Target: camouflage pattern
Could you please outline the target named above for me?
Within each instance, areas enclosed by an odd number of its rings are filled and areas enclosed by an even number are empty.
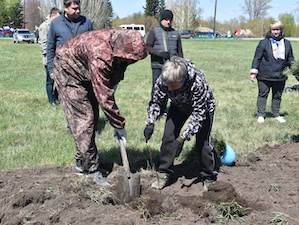
[[[106,29],[86,32],[71,39],[56,49],[56,55],[54,61],[54,77],[61,99],[64,111],[74,138],[76,145],[77,152],[75,159],[80,160],[84,171],[92,171],[98,168],[98,152],[95,143],[95,130],[98,120],[98,103],[112,126],[119,129],[124,128],[125,124],[125,118],[121,116],[114,98],[114,91],[113,87],[124,78],[124,73],[128,64],[118,59],[126,59],[135,62],[146,57],[146,53],[143,40],[139,32],[120,28]]]

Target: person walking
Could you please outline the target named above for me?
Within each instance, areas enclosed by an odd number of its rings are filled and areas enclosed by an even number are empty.
[[[49,70],[48,70],[46,53],[47,47],[47,38],[51,21],[61,15],[62,12],[57,8],[55,7],[50,10],[50,14],[49,14],[44,22],[40,25],[38,29],[39,33],[39,41],[43,58],[43,63],[45,68],[46,74],[46,91],[48,99],[48,102],[53,106],[57,106],[59,105],[58,94],[57,90],[54,86],[54,81],[50,76]]]
[[[146,126],[144,130],[144,136],[147,143],[154,131],[154,124],[157,120],[160,114],[161,109],[163,109],[169,97],[171,101],[168,113],[166,119],[160,152],[159,164],[158,168],[157,179],[152,183],[151,187],[157,189],[163,189],[168,183],[170,175],[174,173],[172,168],[175,157],[179,156],[183,148],[184,141],[189,141],[192,135],[196,135],[196,149],[200,164],[200,173],[204,186],[204,190],[207,191],[210,184],[214,183],[217,178],[217,173],[214,169],[214,157],[210,140],[211,131],[214,119],[214,113],[216,105],[212,92],[202,72],[196,69],[192,61],[175,56],[163,64],[161,76],[156,80],[153,98],[149,104],[148,113],[148,117],[146,121]],[[189,117],[190,117],[187,127],[182,133],[181,130],[183,126]]]
[[[64,112],[67,118],[76,146],[74,169],[75,174],[96,178],[96,183],[100,185],[109,185],[104,179],[99,166],[99,156],[95,141],[95,132],[98,122],[98,116],[99,104],[114,130],[114,136],[121,138],[126,142],[125,118],[121,116],[114,97],[115,87],[124,77],[124,73],[128,65],[133,63],[146,57],[145,45],[143,39],[138,31],[119,28],[111,28],[86,32],[76,36],[57,48],[54,60],[54,77],[60,96]]]
[[[257,123],[263,123],[265,119],[266,115],[266,106],[267,100],[270,90],[272,90],[272,98],[271,109],[272,115],[277,121],[281,123],[285,123],[286,121],[285,117],[281,116],[279,111],[281,103],[282,95],[287,77],[283,72],[286,68],[291,66],[294,59],[291,43],[287,40],[284,37],[283,31],[284,25],[279,19],[274,19],[270,25],[270,31],[267,33],[266,38],[260,41],[256,49],[254,57],[252,63],[252,68],[250,71],[250,80],[254,82],[257,78],[258,84],[257,111],[258,120],[257,118]]]
[[[173,15],[172,11],[166,9],[166,10],[162,11],[160,15],[160,24],[152,29],[149,33],[146,43],[146,48],[148,52],[151,56],[152,79],[152,83],[151,98],[153,95],[155,82],[160,75],[162,67],[165,61],[169,59],[173,56],[178,56],[183,58],[183,53],[181,39],[179,32],[172,27]]]

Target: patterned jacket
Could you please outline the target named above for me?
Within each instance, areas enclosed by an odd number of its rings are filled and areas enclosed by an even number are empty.
[[[149,104],[148,113],[148,118],[145,125],[153,124],[159,117],[161,108],[165,108],[168,98],[171,100],[171,105],[175,106],[182,112],[192,117],[186,128],[181,135],[184,139],[189,140],[191,136],[198,132],[201,127],[203,122],[206,118],[207,112],[214,112],[216,104],[211,90],[207,82],[203,73],[195,68],[195,66],[191,60],[182,59],[186,63],[188,71],[188,76],[182,88],[174,91],[168,91],[166,84],[162,81],[161,77],[158,78],[155,85],[153,98]]]
[[[54,63],[54,72],[55,80],[58,80],[62,85],[66,86],[68,82],[68,77],[71,76],[80,82],[91,82],[95,94],[98,102],[108,119],[111,125],[116,128],[123,128],[125,124],[125,119],[120,114],[114,98],[114,91],[113,87],[123,79],[127,64],[125,65],[117,59],[119,58],[137,61],[146,57],[144,42],[139,32],[132,30],[128,30],[121,28],[108,28],[110,29],[105,29],[86,32],[71,39],[64,44],[57,48]],[[65,71],[64,73],[58,73],[59,69]]]

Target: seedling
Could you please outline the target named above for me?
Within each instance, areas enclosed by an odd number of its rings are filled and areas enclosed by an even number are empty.
[[[288,223],[288,216],[285,214],[281,213],[277,213],[274,218],[273,217],[270,221],[271,224],[282,225],[287,225]]]
[[[151,215],[149,209],[147,208],[148,200],[144,198],[140,197],[138,197],[137,200],[138,201],[137,208],[139,212],[139,214],[143,217],[141,218],[146,219],[150,218]]]
[[[104,187],[101,187],[97,190],[91,190],[87,192],[87,194],[91,200],[100,205],[104,205],[108,204],[112,202],[115,202],[116,199],[112,192],[108,190],[108,189]]]
[[[234,200],[230,202],[221,202],[219,207],[218,208],[219,213],[220,211],[220,215],[216,217],[222,222],[226,222],[230,220],[235,221],[242,222],[245,220],[242,218],[241,217],[245,215],[249,208],[245,208],[240,205]]]

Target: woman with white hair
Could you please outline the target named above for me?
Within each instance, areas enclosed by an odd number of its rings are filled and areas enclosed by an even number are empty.
[[[267,34],[265,39],[261,40],[259,44],[256,49],[254,57],[252,63],[252,68],[250,71],[250,80],[254,82],[257,78],[258,84],[257,111],[258,123],[263,123],[266,116],[266,111],[265,113],[267,99],[271,88],[272,90],[272,102],[271,109],[273,117],[280,123],[285,123],[286,121],[284,117],[280,115],[279,111],[280,109],[281,99],[287,78],[283,72],[286,68],[291,66],[291,65],[294,60],[291,43],[284,38],[283,30],[284,24],[278,19],[274,19],[270,25],[270,30]]]
[[[165,187],[168,183],[170,175],[174,173],[172,166],[175,158],[181,153],[185,139],[189,141],[192,135],[196,134],[196,149],[200,164],[200,173],[204,186],[205,190],[207,190],[208,185],[216,181],[217,172],[214,171],[214,158],[210,141],[210,135],[214,118],[215,102],[212,92],[202,72],[196,69],[194,64],[191,61],[175,56],[163,65],[161,76],[156,81],[154,88],[154,94],[148,108],[148,117],[144,131],[144,136],[147,142],[152,136],[154,129],[154,125],[161,113],[161,109],[164,109],[169,98],[171,102],[166,120],[160,153],[160,157],[157,180],[152,184],[152,188],[161,189]],[[186,129],[182,132],[181,131],[184,124],[189,117],[191,117]]]

